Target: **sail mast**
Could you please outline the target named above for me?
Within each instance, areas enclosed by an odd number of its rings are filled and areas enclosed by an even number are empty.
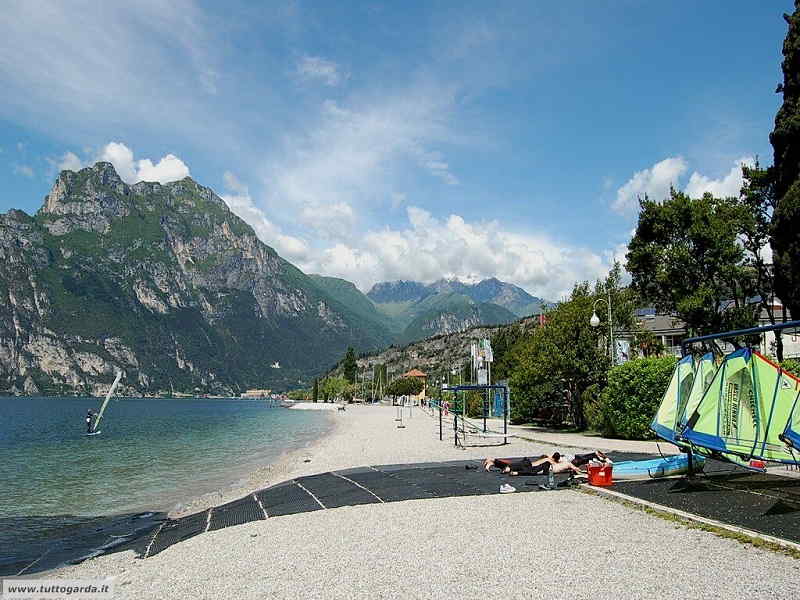
[[[122,376],[122,371],[117,371],[115,379],[107,394],[99,412],[96,417],[94,423],[92,427],[92,432],[96,431],[105,409],[117,386]]]

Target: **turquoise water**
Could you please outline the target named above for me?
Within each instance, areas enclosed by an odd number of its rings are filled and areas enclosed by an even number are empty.
[[[0,403],[0,520],[0,546],[22,548],[29,537],[55,541],[66,526],[90,523],[97,517],[129,515],[144,511],[168,511],[198,495],[236,484],[256,468],[273,462],[286,451],[305,446],[328,431],[332,422],[324,412],[298,411],[268,407],[264,402],[252,400],[170,399],[117,399],[110,402],[97,436],[86,437],[84,420],[87,409],[97,410],[101,400],[82,398],[1,398]],[[4,547],[0,561],[18,558],[21,550],[7,552]]]

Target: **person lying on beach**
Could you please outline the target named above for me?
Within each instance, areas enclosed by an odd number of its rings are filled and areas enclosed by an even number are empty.
[[[571,464],[577,467],[585,466],[594,459],[601,462],[611,462],[609,458],[601,450],[595,450],[594,452],[583,454],[577,454],[570,460]]]
[[[493,467],[499,468],[505,474],[513,476],[524,475],[522,476],[539,475],[547,475],[551,469],[555,473],[560,473],[568,471],[572,471],[577,473],[581,472],[579,468],[567,461],[562,462],[560,453],[556,452],[549,456],[543,456],[536,459],[524,458],[520,460],[516,461],[508,459],[501,459],[487,458],[484,462],[484,468],[487,472]]]

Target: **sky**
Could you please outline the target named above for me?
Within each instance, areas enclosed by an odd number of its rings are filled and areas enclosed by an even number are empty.
[[[781,13],[793,11],[792,0],[725,0],[518,2],[326,2],[296,1],[203,3],[190,0],[97,3],[74,0],[12,0],[3,4],[0,22],[0,213],[15,208],[36,213],[61,169],[79,169],[102,159],[112,162],[124,181],[173,181],[188,176],[215,190],[263,241],[306,272],[346,278],[366,292],[376,281],[500,278],[548,300],[564,297],[576,282],[604,277],[614,260],[622,260],[637,220],[638,197],[664,198],[671,185],[690,194],[735,195],[741,185],[741,163],[773,163],[768,136],[782,97],[776,93],[786,26]]]

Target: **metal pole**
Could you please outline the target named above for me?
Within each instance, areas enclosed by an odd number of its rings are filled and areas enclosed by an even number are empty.
[[[439,401],[439,427],[440,441],[444,440],[443,439],[443,428],[442,407],[442,398],[440,398]]]
[[[454,419],[454,444],[457,448],[458,444],[458,432],[457,417],[457,413],[455,412],[453,413]]]
[[[503,412],[504,414],[504,444],[507,444],[507,427],[508,405],[508,389],[504,387],[504,394],[503,392],[504,400]]]
[[[487,389],[485,394],[484,394],[482,399],[483,419],[483,432],[486,433],[487,431],[487,424],[488,402],[488,397],[489,389]]]
[[[616,362],[616,354],[613,336],[613,325],[612,320],[611,301],[610,286],[608,289],[608,299],[607,303],[608,307],[609,323],[610,334],[611,354],[611,358],[612,366],[614,366]]]

